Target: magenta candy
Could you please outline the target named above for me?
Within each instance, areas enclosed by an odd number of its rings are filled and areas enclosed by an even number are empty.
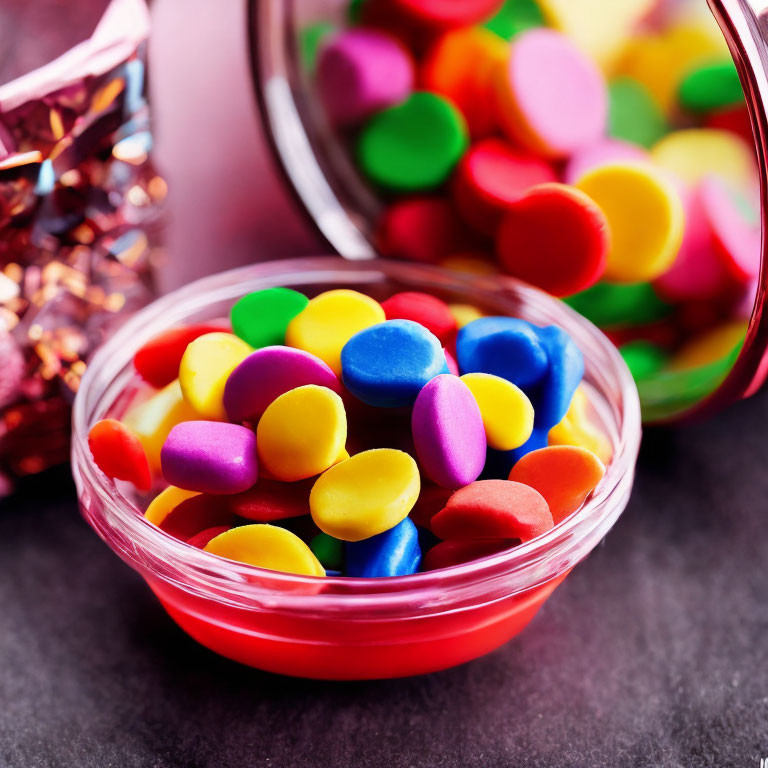
[[[443,487],[451,489],[459,488],[476,480],[483,469],[486,456],[486,437],[480,410],[469,388],[458,377],[448,374],[441,374],[431,380],[420,392],[413,407],[412,420],[413,437],[417,455],[423,472],[434,482]]]
[[[338,124],[352,124],[362,121],[373,113],[398,103],[405,99],[412,90],[414,78],[414,70],[411,56],[396,40],[378,31],[366,29],[358,29],[340,33],[321,49],[317,66],[317,85],[320,97],[331,121]]]
[[[306,385],[314,385],[326,387],[338,393],[341,389],[338,378],[327,364],[310,353],[298,349],[282,346],[272,346],[259,349],[245,358],[229,376],[224,391],[223,402],[229,420],[236,422],[258,419],[270,404],[279,396],[295,388]]]
[[[563,181],[568,184],[575,184],[586,173],[594,168],[611,163],[618,162],[635,161],[640,162],[648,160],[649,156],[646,150],[640,146],[623,140],[608,138],[604,138],[596,142],[581,148],[572,155],[565,167]]]
[[[172,428],[161,450],[161,464],[163,477],[169,484],[188,490],[214,494],[233,494],[245,491],[252,487],[258,478],[256,435],[244,426],[219,422],[201,421],[182,422]]]
[[[456,376],[460,375],[458,364],[454,356],[451,352],[444,348],[444,353],[446,360],[447,365],[450,373]]]

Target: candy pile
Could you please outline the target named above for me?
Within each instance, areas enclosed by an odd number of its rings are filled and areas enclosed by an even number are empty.
[[[676,16],[653,0],[475,0],[365,0],[351,4],[345,28],[324,26],[312,59],[305,49],[305,64],[330,127],[348,147],[363,177],[376,189],[385,208],[377,229],[377,247],[385,255],[484,273],[501,270],[564,298],[611,334],[638,379],[707,365],[728,355],[743,338],[759,270],[760,236],[756,215],[757,181],[750,126],[737,73],[721,35],[711,18]]]
[[[569,336],[557,326],[539,327],[512,317],[487,317],[474,307],[447,304],[432,294],[399,292],[382,302],[350,289],[329,290],[310,299],[288,288],[269,288],[242,297],[231,310],[231,330],[223,323],[171,329],[147,343],[134,356],[135,369],[146,384],[119,419],[104,419],[92,427],[88,442],[96,465],[110,478],[129,481],[143,492],[167,483],[146,508],[146,518],[171,535],[220,556],[271,569],[307,575],[392,576],[445,567],[499,551],[542,534],[580,508],[602,478],[612,452],[609,440],[591,421],[589,400],[580,385],[584,370],[583,356]]]

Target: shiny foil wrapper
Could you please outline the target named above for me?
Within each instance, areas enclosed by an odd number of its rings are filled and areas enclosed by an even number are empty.
[[[34,473],[67,459],[69,442],[69,407],[85,371],[88,355],[122,319],[152,299],[151,268],[159,253],[160,213],[167,186],[151,164],[152,139],[146,96],[145,61],[148,15],[144,0],[113,0],[92,36],[50,64],[0,88],[0,474],[0,495],[8,484],[7,477]]]

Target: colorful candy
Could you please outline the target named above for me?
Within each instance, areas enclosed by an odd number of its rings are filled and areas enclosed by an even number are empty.
[[[228,418],[234,422],[257,421],[272,402],[281,395],[300,386],[315,385],[340,393],[340,382],[328,365],[308,352],[283,346],[269,346],[257,350],[244,359],[229,375],[224,391],[223,401]]]
[[[188,345],[181,360],[178,372],[179,381],[184,399],[202,418],[214,420],[226,420],[226,413],[223,402],[224,388],[230,373],[252,352],[252,348],[242,340],[232,334],[217,332],[200,336]]]
[[[139,439],[130,429],[120,422],[112,419],[98,421],[91,429],[88,436],[89,449],[97,466],[107,477],[130,482],[141,490],[148,490],[151,486],[151,477],[149,464],[143,447]]]
[[[444,539],[518,539],[524,542],[543,534],[553,527],[553,519],[546,501],[538,491],[524,484],[507,480],[483,480],[474,482],[455,492],[449,499],[444,509],[432,519],[431,528],[437,536]]]
[[[344,384],[350,392],[364,402],[377,407],[393,407],[413,404],[425,385],[437,375],[448,372],[447,362],[440,341],[420,324],[409,320],[391,320],[371,327],[357,334],[345,346],[341,354],[342,376]]]
[[[415,450],[423,472],[435,483],[446,488],[459,488],[476,480],[482,471],[486,457],[486,438],[482,415],[472,392],[462,380],[451,374],[442,374],[431,379],[420,391],[413,406],[412,427]]]
[[[216,494],[234,494],[247,490],[255,484],[258,478],[258,463],[256,449],[256,437],[250,429],[237,425],[217,422],[195,421],[178,424],[172,428],[162,448],[161,459],[163,477],[171,484],[187,490]]]
[[[340,144],[327,154],[328,164],[339,160],[342,181],[351,169],[340,153],[346,150],[369,189],[351,185],[348,197],[362,200],[354,209],[371,217],[360,226],[382,255],[438,265],[475,276],[508,274],[563,298],[599,323],[619,347],[639,341],[656,346],[655,361],[670,361],[689,338],[715,325],[742,319],[755,295],[755,275],[760,261],[759,228],[753,216],[759,188],[752,133],[737,71],[718,27],[707,14],[659,6],[654,0],[505,0],[492,3],[450,0],[357,0],[345,27],[325,44],[349,66],[349,88],[316,70],[312,78],[330,137]],[[364,58],[346,52],[347,40],[384,40],[400,63],[386,69],[375,44]],[[637,364],[633,370],[643,379],[657,379],[654,391],[662,395],[666,366]],[[388,93],[379,106],[361,108],[357,78],[366,81],[365,95]],[[411,83],[400,75],[410,67],[416,73]],[[398,312],[387,319],[423,319]]]
[[[485,373],[468,373],[461,377],[462,382],[466,385],[479,406],[488,446],[496,450],[507,451],[520,447],[530,438],[534,424],[534,408],[525,393],[514,384],[500,377]]]
[[[341,350],[349,339],[361,330],[385,320],[384,311],[376,301],[361,293],[346,289],[338,289],[323,293],[310,300],[306,308],[291,321],[286,330],[285,343],[289,346],[304,350],[323,360],[337,376],[341,376]]]
[[[509,480],[521,483],[537,490],[547,502],[555,524],[559,522],[582,506],[588,494],[592,492],[604,475],[605,467],[598,457],[587,449],[570,446],[552,446],[528,453],[515,464],[509,476]]]
[[[413,93],[405,102],[377,114],[362,130],[357,146],[357,156],[361,169],[372,182],[386,189],[410,192],[433,189],[446,181],[467,147],[468,139],[466,121],[452,102],[438,95],[423,91]]]
[[[512,317],[484,317],[475,306],[450,306],[428,292],[400,292],[379,303],[353,290],[329,291],[310,301],[292,291],[270,289],[245,296],[231,311],[233,327],[249,341],[220,330],[196,336],[164,376],[179,375],[159,391],[142,382],[126,410],[125,423],[110,419],[95,423],[89,439],[95,463],[109,478],[128,480],[144,491],[161,479],[168,485],[146,505],[145,521],[182,542],[212,554],[259,567],[310,576],[338,575],[368,578],[411,575],[425,569],[443,568],[507,549],[542,534],[581,505],[602,477],[603,463],[585,447],[546,447],[547,440],[592,445],[609,459],[611,444],[590,419],[585,393],[578,388],[584,371],[581,354],[569,336],[556,327],[540,327]],[[328,364],[304,346],[339,357],[343,385]],[[211,409],[221,401],[227,421],[200,419],[200,409]],[[263,342],[285,342],[252,349]]]
[[[284,393],[268,406],[259,421],[256,433],[259,460],[266,471],[274,478],[284,481],[302,480],[322,473],[334,464],[343,455],[347,434],[347,422],[343,403],[339,395],[325,387],[314,385],[304,385]]]
[[[343,541],[360,541],[388,530],[403,520],[411,510],[419,496],[420,480],[418,467],[413,458],[406,453],[392,449],[374,449],[357,454],[326,471],[316,482],[310,495],[310,507],[313,520],[322,531]]]
[[[282,528],[263,524],[255,524],[237,527],[215,537],[204,547],[205,551],[222,557],[267,569],[309,576],[325,576],[325,571],[308,546],[296,535]]]
[[[345,549],[345,561],[346,573],[350,576],[369,578],[395,576],[406,576],[417,572],[421,561],[421,550],[419,544],[418,530],[412,521],[407,517],[394,527],[379,534],[361,541],[347,543]]]
[[[284,343],[287,327],[291,320],[307,307],[308,300],[304,295],[291,289],[280,287],[274,287],[247,294],[232,306],[230,317],[233,333],[255,349]]]
[[[408,96],[412,89],[414,80],[414,68],[412,60],[405,48],[392,37],[371,29],[348,30],[335,36],[320,49],[316,70],[316,80],[320,96],[330,118],[337,124],[346,125],[358,123],[375,112],[394,105]]]

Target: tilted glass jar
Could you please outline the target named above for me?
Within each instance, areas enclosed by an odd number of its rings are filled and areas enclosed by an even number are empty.
[[[383,204],[362,180],[322,115],[300,61],[300,31],[320,18],[340,24],[348,3],[344,0],[249,0],[250,47],[255,88],[272,146],[287,179],[299,202],[333,249],[347,259],[365,259],[375,257],[374,232]],[[758,390],[768,375],[768,319],[764,310],[768,280],[765,255],[768,214],[765,207],[768,151],[768,0],[708,0],[739,72],[754,133],[758,162],[761,205],[761,268],[745,341],[727,376],[720,365],[710,381],[681,376],[662,377],[640,391],[644,414],[649,421],[679,419],[706,416]]]

